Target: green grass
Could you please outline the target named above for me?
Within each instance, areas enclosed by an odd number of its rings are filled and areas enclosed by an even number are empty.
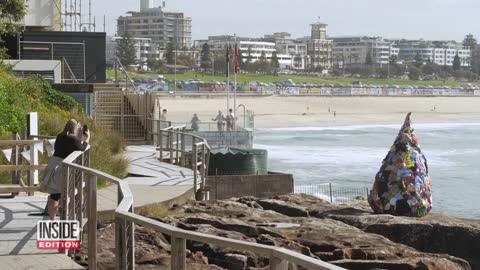
[[[440,80],[420,81],[397,79],[356,78],[334,77],[322,77],[298,75],[281,75],[275,76],[271,75],[253,74],[249,73],[247,74],[239,74],[237,81],[241,83],[253,81],[258,81],[268,83],[290,79],[297,83],[313,83],[334,84],[338,83],[343,84],[349,84],[355,81],[359,81],[364,84],[387,85],[421,85],[444,86],[456,86],[462,82],[456,81],[444,81]],[[177,80],[185,80],[196,79],[204,81],[216,80],[219,81],[226,81],[224,74],[218,74],[214,76],[210,73],[204,73],[188,72],[182,74],[177,72],[176,77]],[[129,72],[129,75],[132,79],[137,78],[147,78],[160,75],[160,74],[150,71],[146,72]],[[113,78],[114,74],[113,70],[107,70],[107,78]],[[173,80],[175,76],[174,74],[163,74],[165,78]],[[119,78],[123,78],[120,74]],[[233,80],[233,75],[230,79]]]

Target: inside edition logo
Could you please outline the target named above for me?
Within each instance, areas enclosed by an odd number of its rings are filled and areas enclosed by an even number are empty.
[[[49,249],[76,250],[80,249],[80,226],[78,221],[73,221],[57,220],[53,221],[47,220],[42,220],[37,222],[37,240],[36,245],[38,249]]]

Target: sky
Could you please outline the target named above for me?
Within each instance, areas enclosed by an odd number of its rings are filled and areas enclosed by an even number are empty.
[[[192,36],[194,40],[203,39],[213,35],[233,34],[244,37],[259,37],[276,32],[289,32],[294,37],[301,37],[310,35],[310,24],[319,21],[328,24],[327,32],[329,36],[343,36],[356,35],[379,36],[386,38],[398,38],[436,40],[453,40],[462,41],[466,34],[473,33],[480,40],[480,24],[478,18],[480,11],[480,0],[327,0],[166,0],[166,11],[180,11],[192,18]],[[103,31],[103,15],[106,19],[106,30],[109,35],[113,35],[116,31],[116,19],[130,11],[138,11],[140,7],[140,0],[92,0],[93,15],[97,18],[97,31]],[[154,0],[154,6],[161,6],[161,0]],[[83,18],[87,18],[87,11],[83,10]],[[83,0],[83,6],[87,6],[88,0]]]

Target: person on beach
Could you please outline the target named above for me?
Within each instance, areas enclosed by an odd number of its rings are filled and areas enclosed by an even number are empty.
[[[161,114],[160,115],[160,128],[163,129],[167,128],[168,127],[167,120],[167,110],[165,109],[163,109]]]
[[[334,111],[333,114],[334,118],[336,118],[336,111]]]
[[[65,125],[63,131],[57,135],[54,147],[54,154],[50,159],[43,175],[40,190],[50,194],[49,199],[47,203],[48,207],[48,212],[50,220],[55,220],[61,194],[61,182],[63,179],[62,161],[72,153],[75,151],[85,151],[90,141],[90,131],[85,127],[82,133],[81,124],[74,119],[70,119]]]
[[[191,120],[191,126],[192,130],[196,132],[197,131],[199,131],[199,123],[202,121],[198,118],[197,114],[194,114],[194,115]]]
[[[227,115],[226,118],[226,128],[227,132],[233,131],[232,130],[232,119],[230,115]]]
[[[234,113],[232,109],[229,109],[229,115],[231,119],[230,131],[234,131],[235,130],[237,118]]]
[[[221,111],[220,109],[216,118],[212,119],[213,121],[217,122],[217,127],[218,131],[224,131],[224,129],[226,118]]]

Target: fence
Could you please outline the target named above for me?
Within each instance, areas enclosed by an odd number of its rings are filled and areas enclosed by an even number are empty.
[[[27,192],[30,196],[39,189],[37,185],[39,171],[46,168],[46,164],[38,164],[38,157],[36,145],[41,144],[42,146],[47,142],[40,140],[20,140],[17,134],[15,134],[14,140],[4,140],[0,141],[0,147],[6,151],[4,155],[9,155],[10,160],[8,165],[4,164],[0,165],[0,172],[11,172],[11,183],[0,185],[0,193],[11,193],[12,197],[18,194],[18,192]],[[7,147],[11,149],[10,155],[8,150],[2,148]]]
[[[147,139],[148,119],[153,104],[150,96],[143,92],[133,91],[96,91],[94,94],[93,109],[93,114],[96,125],[115,131],[128,141],[144,141]]]
[[[118,186],[118,199],[115,211],[115,247],[116,269],[135,269],[135,225],[140,225],[170,236],[171,250],[171,269],[180,270],[186,270],[186,241],[190,240],[231,249],[255,253],[269,258],[270,270],[288,270],[290,264],[313,270],[337,270],[344,269],[299,253],[279,247],[265,245],[237,240],[185,230],[144,217],[134,213],[133,195],[127,182],[97,170],[89,168],[89,148],[85,152],[77,151],[72,153],[63,161],[64,177],[61,200],[62,206],[61,219],[74,219],[79,221],[83,229],[87,226],[88,244],[88,268],[92,270],[97,269],[97,230],[96,226],[97,198],[96,184],[98,177]],[[192,161],[195,172],[199,165],[197,156],[199,148],[209,148],[205,141],[193,142],[193,156]],[[38,144],[38,141],[0,141],[1,146],[30,145]],[[35,166],[28,166],[20,167],[16,166],[9,169],[13,170],[28,169],[40,169]],[[77,255],[75,251],[69,251],[68,255],[74,259]],[[170,129],[165,131],[169,134],[180,133]],[[190,136],[182,133],[179,135]],[[86,231],[82,230],[82,234]]]
[[[295,185],[294,189],[294,193],[302,193],[315,196],[327,201],[333,204],[341,204],[350,202],[355,199],[359,197],[368,197],[369,192],[369,188],[364,186],[341,186],[330,183],[325,183],[323,184],[299,184]]]
[[[294,95],[323,96],[453,96],[480,96],[480,90],[448,89],[434,89],[436,88],[426,89],[396,88],[390,87],[359,87],[357,88],[302,88],[299,93],[291,94]]]
[[[159,150],[159,157],[161,161],[166,161],[171,164],[175,164],[182,167],[193,169],[194,193],[196,198],[200,200],[209,199],[209,191],[206,185],[206,180],[211,149],[206,140],[198,136],[191,134],[185,132],[186,126],[171,126],[172,122],[155,119],[148,119],[153,122],[151,126],[157,128],[156,132],[151,132],[152,136],[157,138],[155,142]]]
[[[62,78],[63,82],[85,82],[86,78],[85,59],[85,43],[50,42],[24,41],[20,41],[19,59],[26,60],[58,60],[62,61]],[[69,79],[65,78],[69,77]]]

